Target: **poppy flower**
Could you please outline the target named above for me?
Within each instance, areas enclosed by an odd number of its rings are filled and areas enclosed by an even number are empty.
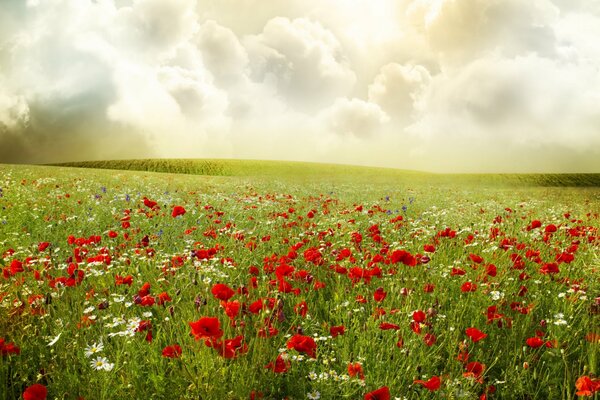
[[[429,380],[426,381],[422,380],[415,380],[414,383],[416,384],[420,384],[431,392],[436,391],[441,387],[441,381],[440,377],[436,376],[432,376]]]
[[[174,206],[172,212],[172,217],[174,217],[174,218],[181,215],[184,215],[186,212],[185,208],[181,206]]]
[[[304,301],[302,301],[302,302],[294,306],[294,312],[304,318],[307,315],[308,311],[308,306],[306,302]]]
[[[486,366],[485,365],[475,361],[467,364],[465,368],[466,372],[462,374],[465,377],[469,377],[473,378],[478,381],[482,381],[481,376],[485,370]]]
[[[596,392],[600,391],[600,379],[598,378],[595,379],[588,376],[583,376],[578,378],[575,384],[577,390],[576,395],[579,396],[593,396]]]
[[[4,356],[13,354],[14,355],[19,355],[20,353],[20,348],[13,343],[14,342],[6,343],[4,338],[0,338],[0,355]]]
[[[544,345],[544,341],[539,337],[538,336],[534,336],[527,339],[526,342],[527,346],[531,347],[532,348],[538,348]]]
[[[336,337],[340,335],[344,335],[345,331],[345,327],[342,325],[338,326],[334,326],[330,327],[330,335],[335,338]]]
[[[396,330],[400,329],[400,326],[396,324],[385,322],[384,322],[379,325],[379,329],[384,330]]]
[[[483,258],[481,256],[471,253],[470,255],[469,253],[469,258],[475,263],[479,264],[483,262]]]
[[[228,302],[222,302],[221,305],[225,310],[226,315],[231,319],[235,319],[239,312],[241,307],[241,305],[239,301],[235,300],[236,301]]]
[[[38,251],[41,252],[42,252],[48,248],[50,244],[49,242],[42,242],[38,244]]]
[[[223,341],[215,341],[211,343],[211,347],[212,347],[223,357],[229,359],[237,357],[238,355],[246,353],[248,350],[248,345],[242,341],[244,341],[244,336],[240,335],[232,339],[227,339]]]
[[[354,362],[356,363],[349,363],[347,368],[348,374],[351,378],[357,377],[361,379],[362,380],[364,380],[364,375],[362,367],[362,364],[358,362]]]
[[[365,400],[390,400],[390,392],[388,387],[386,386],[385,386],[373,391],[365,394],[364,399]]]
[[[305,353],[312,358],[316,358],[316,351],[317,347],[316,343],[312,337],[306,336],[300,334],[296,334],[289,339],[287,343],[287,349],[294,349],[299,352]]]
[[[424,247],[424,252],[433,253],[434,253],[436,249],[434,245],[430,244],[425,244]]]
[[[423,338],[424,342],[427,346],[431,346],[435,344],[437,340],[436,336],[433,334],[427,333]]]
[[[546,263],[540,268],[539,272],[544,275],[551,274],[556,274],[560,272],[557,263]]]
[[[420,310],[419,310],[414,312],[413,311],[412,317],[414,322],[420,323],[425,321],[426,317],[426,313]]]
[[[477,289],[477,285],[469,281],[462,284],[461,289],[462,292],[475,292]]]
[[[178,358],[180,357],[182,353],[182,349],[179,345],[175,344],[174,345],[166,346],[162,351],[162,356],[168,358]]]
[[[275,373],[284,373],[288,371],[291,365],[291,364],[287,359],[287,355],[283,354],[279,354],[276,359],[275,362],[271,362],[267,364],[264,368],[271,370]]]
[[[215,298],[216,298],[222,301],[228,301],[235,293],[235,291],[225,284],[219,283],[217,284],[216,284],[212,287],[211,292]]]
[[[550,224],[545,227],[545,233],[553,233],[557,231],[557,229],[556,225],[552,224]]]
[[[203,317],[198,320],[189,323],[191,330],[192,335],[194,336],[195,340],[206,339],[216,339],[222,336],[223,332],[220,328],[220,323],[217,317]]]
[[[416,258],[411,254],[408,252],[404,250],[397,250],[391,253],[391,262],[395,264],[402,262],[404,264],[408,266],[416,266],[417,262]]]
[[[253,314],[258,314],[263,308],[263,300],[261,299],[259,299],[249,305],[248,307],[248,311],[249,311]]]
[[[374,293],[374,299],[376,302],[380,302],[384,300],[387,295],[387,294],[382,287],[378,287]]]
[[[144,197],[143,200],[144,205],[149,208],[153,209],[157,204],[157,202],[151,200],[146,197]]]
[[[23,400],[45,400],[47,397],[47,388],[43,385],[37,383],[32,385],[25,389],[23,393]]]
[[[474,342],[477,342],[481,340],[486,338],[488,335],[484,333],[476,328],[471,327],[466,329],[466,333],[469,338]]]

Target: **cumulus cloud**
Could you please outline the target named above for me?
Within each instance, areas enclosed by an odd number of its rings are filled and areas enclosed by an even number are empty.
[[[509,170],[510,160],[519,159],[516,169],[533,170],[565,169],[594,171],[600,168],[600,73],[600,6],[594,0],[381,0],[376,3],[366,0],[46,0],[5,0],[0,18],[0,162],[39,162],[132,157],[229,157],[321,160],[440,170]]]
[[[368,92],[368,97],[370,101],[377,104],[400,125],[408,125],[412,119],[415,111],[418,107],[418,102],[422,94],[430,84],[431,78],[429,71],[421,65],[403,65],[392,63],[384,66],[369,87]]]
[[[325,122],[326,126],[330,131],[343,136],[353,136],[361,138],[367,138],[379,131],[382,125],[390,119],[381,109],[377,104],[371,103],[359,99],[337,98],[332,106],[323,111],[321,117]]]
[[[346,95],[351,92],[356,81],[356,76],[350,66],[342,48],[336,37],[319,23],[305,18],[292,20],[285,18],[277,17],[267,23],[261,34],[247,38],[246,42],[251,60],[252,79],[256,81],[267,82],[276,86],[280,94],[294,106],[312,113],[327,105],[337,97]]]
[[[414,0],[405,11],[426,37],[432,49],[450,60],[468,58],[487,52],[501,50],[507,55],[512,56],[530,52],[535,52],[546,55],[553,54],[555,37],[551,26],[559,15],[559,10],[550,0],[535,0],[524,2],[517,0]]]

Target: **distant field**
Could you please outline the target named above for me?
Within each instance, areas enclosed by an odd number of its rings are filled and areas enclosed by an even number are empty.
[[[150,160],[75,164],[98,169],[0,164],[0,400],[45,398],[33,394],[47,391],[48,399],[328,400],[421,399],[516,400],[597,399],[600,391],[600,193],[597,175],[446,175],[322,164],[211,160]]]
[[[600,187],[600,173],[594,174],[437,174],[406,170],[317,163],[270,161],[212,159],[148,159],[146,160],[131,160],[97,161],[65,163],[56,165],[70,167],[127,170],[215,176],[233,176],[280,177],[303,179],[365,180],[382,182],[400,179],[406,182],[436,184],[451,184],[523,186],[560,187]]]

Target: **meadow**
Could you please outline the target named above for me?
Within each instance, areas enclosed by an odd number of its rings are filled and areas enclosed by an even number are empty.
[[[600,175],[445,175],[372,168],[251,161],[143,160],[46,166],[0,165],[0,399],[567,399],[600,397],[599,360],[600,336]]]

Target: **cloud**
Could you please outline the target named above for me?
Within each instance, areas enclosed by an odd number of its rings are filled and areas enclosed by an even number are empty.
[[[367,138],[378,132],[382,125],[390,119],[381,109],[377,104],[371,103],[358,99],[338,98],[332,105],[323,111],[321,117],[324,121],[326,127],[329,131],[342,136],[352,136],[360,138]]]
[[[373,83],[368,87],[368,95],[369,101],[377,104],[401,126],[408,125],[412,119],[417,105],[416,103],[424,91],[430,83],[431,79],[429,71],[421,65],[403,65],[392,63],[382,67],[380,72],[375,78]]]
[[[507,170],[511,159],[520,158],[515,168],[531,169],[569,168],[590,171],[600,169],[600,109],[598,68],[600,61],[600,7],[595,0],[381,0],[376,3],[366,0],[80,0],[5,0],[0,18],[0,161],[41,162],[81,159],[132,157],[229,157],[321,160],[440,170]]]
[[[230,87],[239,84],[246,79],[249,60],[246,50],[242,45],[236,35],[231,30],[220,25],[214,21],[210,20],[202,24],[196,40],[200,52],[204,63],[215,79],[218,84],[224,87]]]
[[[342,47],[336,37],[319,23],[305,18],[292,20],[278,17],[268,21],[261,34],[247,38],[246,43],[251,61],[251,76],[254,81],[272,83],[281,95],[294,107],[302,111],[313,112],[331,103],[336,97],[348,95],[352,90],[356,80],[356,75],[351,69]]]
[[[416,0],[409,5],[406,11],[412,20],[425,36],[432,49],[442,55],[448,61],[464,60],[491,51],[499,51],[509,56],[521,55],[533,52],[544,55],[553,54],[555,40],[552,25],[559,16],[559,9],[548,0],[535,0],[524,2],[517,0]]]

